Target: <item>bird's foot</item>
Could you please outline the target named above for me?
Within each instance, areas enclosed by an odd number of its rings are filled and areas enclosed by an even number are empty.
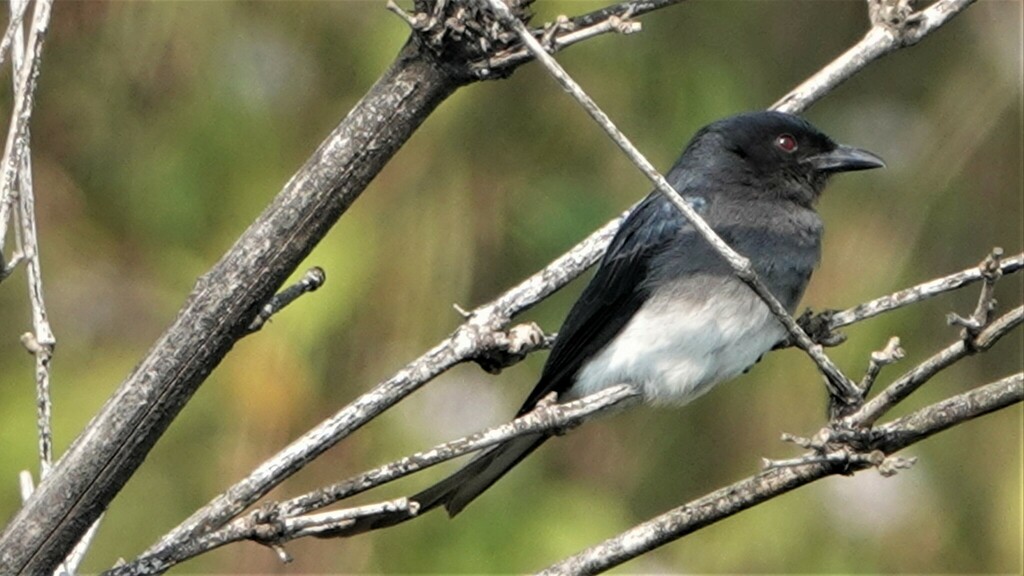
[[[554,336],[547,336],[536,323],[531,322],[517,325],[504,332],[498,331],[489,333],[479,352],[471,359],[488,373],[497,374],[507,367],[515,364],[522,360],[531,352],[547,348],[553,344]]]
[[[839,332],[835,332],[831,327],[831,318],[837,311],[833,309],[827,309],[815,315],[809,307],[800,316],[797,320],[798,325],[805,331],[813,342],[824,347],[835,347],[846,341],[846,335]]]

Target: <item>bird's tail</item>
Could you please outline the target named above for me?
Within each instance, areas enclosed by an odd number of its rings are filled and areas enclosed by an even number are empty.
[[[427,489],[409,498],[420,505],[419,513],[423,513],[440,505],[444,505],[450,517],[454,517],[476,498],[550,437],[550,434],[532,434],[513,439],[482,453],[452,475]]]

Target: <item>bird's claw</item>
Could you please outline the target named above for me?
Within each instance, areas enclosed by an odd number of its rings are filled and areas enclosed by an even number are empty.
[[[495,332],[489,335],[490,339],[477,355],[472,360],[478,364],[482,369],[491,374],[498,374],[505,368],[515,364],[522,360],[532,351],[549,347],[552,343],[554,337],[548,337],[536,323],[530,322],[514,326],[505,332]]]
[[[846,341],[847,335],[832,330],[830,323],[832,317],[837,311],[832,309],[827,309],[815,315],[809,307],[801,315],[797,320],[797,324],[804,330],[813,342],[824,347],[834,347],[839,345]]]

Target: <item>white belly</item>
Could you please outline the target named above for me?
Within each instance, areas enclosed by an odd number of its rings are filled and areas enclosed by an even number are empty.
[[[628,383],[640,386],[646,401],[659,404],[685,404],[706,392],[714,385],[737,376],[752,365],[785,335],[784,329],[753,291],[736,279],[727,278],[700,295],[696,302],[683,303],[662,292],[645,303],[613,341],[593,357],[580,371],[569,397],[581,397],[615,384]]]

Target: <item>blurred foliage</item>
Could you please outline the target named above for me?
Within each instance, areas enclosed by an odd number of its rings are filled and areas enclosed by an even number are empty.
[[[173,317],[197,277],[209,268],[392,60],[409,32],[380,2],[90,2],[57,3],[45,52],[32,129],[42,260],[50,312],[59,341],[53,374],[56,447],[63,451]],[[299,301],[258,334],[242,341],[216,370],[110,508],[85,567],[94,572],[138,553],[185,516],[291,440],[444,337],[460,322],[451,304],[474,307],[525,277],[647,193],[648,185],[589,120],[536,65],[526,65],[508,79],[461,89],[428,120],[308,259],[328,271],[326,288]],[[890,162],[887,170],[839,177],[820,206],[828,227],[824,260],[804,304],[837,309],[975,264],[996,244],[1015,254],[1022,249],[1021,3],[981,1],[925,42],[879,61],[809,110],[808,117],[838,139],[876,151]],[[781,431],[812,434],[823,421],[823,389],[809,361],[795,350],[773,354],[748,374],[682,410],[642,410],[590,424],[539,452],[454,522],[437,512],[395,529],[345,540],[289,544],[296,563],[282,568],[271,552],[252,544],[231,545],[183,566],[183,572],[519,572],[537,569],[664,510],[756,471],[762,456],[789,457],[796,451],[777,440]],[[724,522],[624,566],[626,572],[1018,572],[1022,565],[1022,409],[1016,406],[940,435],[908,451],[921,461],[891,480],[869,473],[824,481]],[[566,51],[559,58],[657,166],[667,168],[695,129],[719,116],[767,106],[861,37],[867,25],[863,2],[704,2],[687,2],[644,18],[640,35],[600,37]],[[494,378],[470,366],[454,369],[320,459],[273,495],[291,495],[507,418],[531,386],[544,358],[538,355]],[[0,288],[0,519],[17,508],[16,472],[36,468],[32,365],[17,341],[30,324],[21,270]],[[849,342],[832,353],[855,376],[891,334],[901,335],[909,358],[884,372],[882,383],[955,339],[944,313],[971,311],[977,291],[968,290],[851,327]],[[917,393],[904,412],[1022,369],[1020,329],[989,354],[966,360]],[[554,331],[580,285],[576,283],[526,315]],[[597,3],[541,2],[535,22],[594,9]],[[409,493],[443,472],[438,470],[366,496],[375,498]],[[998,286],[1004,311],[1022,300],[1019,275]]]

